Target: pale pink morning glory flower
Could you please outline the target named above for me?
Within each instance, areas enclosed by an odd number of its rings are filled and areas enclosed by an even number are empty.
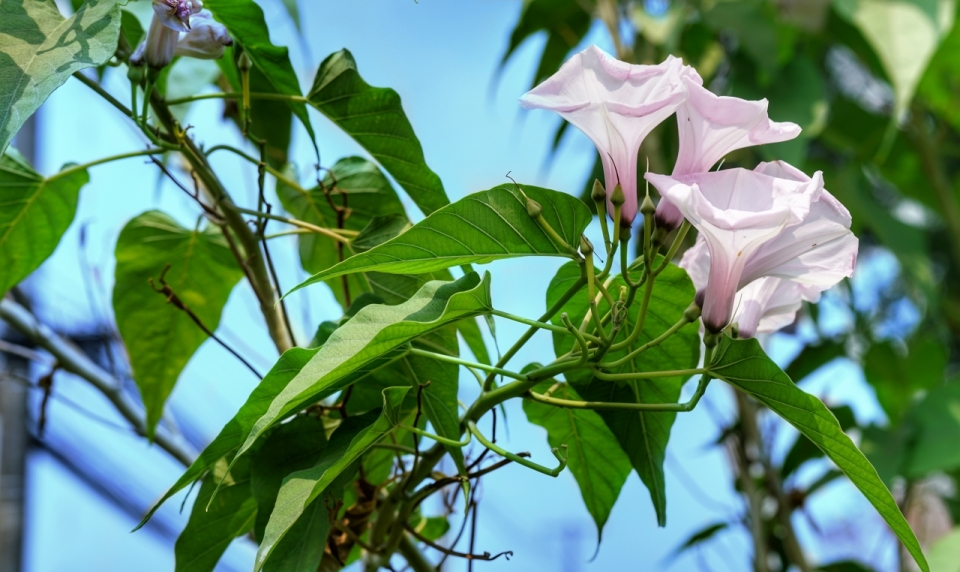
[[[673,177],[648,173],[646,177],[698,230],[706,243],[710,256],[709,274],[703,294],[703,323],[710,332],[717,333],[731,322],[737,292],[755,280],[769,276],[826,289],[853,272],[858,242],[850,231],[850,215],[836,199],[823,189],[822,173],[818,172],[811,178],[783,162],[761,164],[753,171],[734,169]]]
[[[679,59],[671,56],[659,65],[631,65],[616,59],[593,45],[570,58],[554,75],[520,98],[521,105],[528,109],[546,109],[556,112],[587,135],[596,146],[602,161],[608,198],[619,182],[626,196],[621,212],[621,224],[629,225],[635,218],[637,211],[636,177],[638,152],[643,139],[660,123],[675,111],[687,96],[687,88],[682,76],[690,76],[695,83],[701,79]],[[608,213],[613,214],[614,210],[608,199]]]
[[[685,76],[684,80],[689,93],[687,100],[676,110],[679,132],[679,152],[672,175],[678,176],[709,171],[712,166],[729,153],[741,148],[790,140],[798,136],[801,130],[796,124],[787,122],[778,123],[769,120],[767,110],[768,100],[751,101],[738,98],[717,96],[701,86],[701,82]],[[679,210],[667,200],[661,200],[656,212],[657,226],[668,231],[675,229],[682,223],[683,217]]]
[[[770,276],[766,276],[750,283],[737,291],[731,323],[738,323],[738,335],[742,338],[751,338],[760,333],[772,333],[793,323],[803,301],[818,302],[823,287],[805,284]],[[694,246],[687,250],[679,265],[686,270],[698,292],[703,292],[707,286],[710,263],[710,253],[705,239],[699,236]]]

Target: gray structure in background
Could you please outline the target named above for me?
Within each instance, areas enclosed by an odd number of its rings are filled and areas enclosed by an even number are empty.
[[[27,408],[29,388],[26,381],[29,377],[29,361],[23,357],[0,351],[0,572],[21,572],[23,563],[26,467],[30,436],[27,426],[28,418]],[[31,164],[35,164],[37,125],[35,113],[25,124],[19,132],[13,144]],[[12,332],[8,329],[0,330],[0,339],[10,339]]]

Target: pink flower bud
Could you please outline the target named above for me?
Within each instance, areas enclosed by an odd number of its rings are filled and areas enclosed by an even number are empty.
[[[191,30],[185,34],[182,33],[174,55],[191,57],[199,59],[217,59],[223,55],[226,47],[232,45],[233,41],[224,26],[213,19],[211,13],[205,9],[191,17]]]

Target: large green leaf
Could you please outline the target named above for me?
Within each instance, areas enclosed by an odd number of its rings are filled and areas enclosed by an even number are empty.
[[[440,179],[427,165],[421,146],[401,105],[400,97],[393,89],[372,87],[360,76],[353,55],[345,49],[329,56],[322,62],[308,96],[310,103],[364,147],[394,178],[426,215],[450,203]]]
[[[274,508],[279,490],[286,476],[314,465],[327,446],[326,428],[323,420],[315,416],[301,415],[275,429],[252,456],[251,477],[251,488],[258,505],[255,529],[257,541],[262,541],[267,523]],[[302,570],[316,570],[322,557],[330,522],[329,513],[324,503],[314,503],[292,528],[282,541],[279,552],[266,564],[265,569],[274,572],[296,572]]]
[[[485,263],[500,259],[524,256],[570,256],[565,250],[552,241],[548,234],[528,215],[523,195],[516,185],[504,184],[489,190],[470,195],[437,211],[395,238],[311,277],[295,289],[344,274],[371,271],[390,273],[425,273],[471,263]],[[578,245],[580,237],[592,217],[589,210],[576,198],[566,194],[527,185],[522,191],[541,205],[544,218],[569,245]]]
[[[938,115],[951,124],[955,130],[960,130],[960,25],[955,25],[951,33],[946,37],[934,56],[918,87],[918,94],[930,108],[936,111]]]
[[[358,460],[362,454],[394,428],[401,421],[401,408],[409,387],[394,387],[383,390],[383,409],[371,425],[369,416],[348,418],[334,433],[330,443],[314,466],[288,476],[281,487],[255,561],[255,571],[260,570],[281,540],[309,506],[337,477]]]
[[[216,331],[222,311],[233,288],[243,275],[219,229],[210,225],[206,230],[184,229],[167,215],[157,211],[150,211],[131,220],[123,229],[117,243],[113,306],[118,328],[126,346],[134,376],[147,412],[147,433],[151,436],[162,415],[164,404],[186,363],[208,337],[185,311],[179,309],[153,288],[161,288],[160,277],[169,264],[165,280],[179,300],[211,331]]]
[[[712,370],[714,375],[757,399],[796,428],[806,437],[820,448],[867,498],[902,542],[924,572],[930,571],[917,539],[889,491],[881,480],[876,470],[842,430],[837,420],[819,399],[800,390],[764,352],[756,339],[734,340],[724,337],[718,349]]]
[[[799,435],[785,457],[780,469],[782,481],[784,480],[800,467],[803,463],[809,460],[823,457],[823,451],[808,439]],[[848,405],[830,408],[831,413],[836,417],[842,430],[847,431],[857,427],[856,419],[852,410]]]
[[[226,462],[220,461],[203,482],[190,514],[188,522],[175,543],[175,572],[211,572],[232,540],[252,529],[258,506],[251,493],[250,484],[250,467],[248,462],[235,464],[226,475]],[[216,497],[211,502],[211,496],[222,479],[223,483]]]
[[[80,190],[90,180],[86,170],[66,170],[47,179],[35,172],[15,149],[9,148],[0,159],[0,269],[0,297],[39,267],[54,251],[62,236],[74,219]]]
[[[649,491],[661,527],[666,523],[666,486],[663,468],[667,443],[676,414],[671,412],[605,411],[598,412],[614,435]],[[619,383],[598,380],[581,370],[566,375],[577,391],[587,401],[650,403],[674,403],[678,401],[685,378],[666,378],[654,380],[638,380]],[[656,280],[643,330],[633,348],[638,347],[660,335],[679,320],[694,297],[694,287],[684,271],[671,264]],[[659,345],[650,349],[616,371],[621,372],[675,370],[695,367],[699,359],[699,336],[696,324],[689,324]],[[580,275],[576,263],[568,263],[560,269],[548,288],[546,305],[551,306]],[[585,294],[574,297],[563,309],[575,325],[579,325],[586,315],[588,304]],[[557,356],[565,354],[572,348],[574,341],[570,335],[554,334],[554,345]],[[629,333],[638,319],[640,303],[634,303],[623,326]],[[609,352],[604,361],[609,362],[624,357],[628,351]],[[618,276],[607,288],[614,293],[625,283]],[[603,300],[599,305],[601,316],[610,308]],[[554,323],[561,324],[559,317],[554,317]]]
[[[231,36],[239,42],[254,65],[262,74],[272,88],[272,92],[294,98],[301,98],[302,94],[296,73],[289,59],[287,48],[278,46],[271,43],[263,11],[254,0],[207,0],[202,4],[213,13],[215,18],[226,26]],[[316,150],[316,139],[305,103],[299,99],[291,99],[286,102],[291,110],[299,119],[307,130],[311,142]]]
[[[72,17],[65,19],[60,13],[54,0],[5,0],[0,6],[0,154],[4,151],[22,125],[56,89],[63,85],[74,72],[86,68],[100,66],[112,57],[116,51],[121,19],[119,3],[114,0],[89,0]]]
[[[598,543],[602,537],[602,531],[622,487],[632,468],[630,461],[609,429],[596,411],[558,408],[527,399],[522,404],[529,421],[546,429],[549,445],[553,447],[567,446],[567,465],[579,485],[583,500],[597,527]],[[580,400],[579,396],[569,384],[563,383],[552,395],[563,399]],[[534,389],[539,393],[545,393],[554,383],[548,380]]]
[[[144,525],[161,505],[172,496],[201,477],[222,459],[230,460],[241,444],[256,420],[264,414],[272,401],[282,390],[318,352],[319,348],[306,349],[300,348],[292,348],[281,355],[277,362],[251,394],[236,414],[224,427],[213,441],[207,446],[185,472],[165,494],[148,512],[138,525],[138,529]]]
[[[296,218],[324,228],[336,228],[341,218],[343,228],[356,231],[364,230],[373,220],[395,220],[402,216],[405,221],[403,206],[391,184],[374,163],[359,157],[348,157],[338,161],[325,176],[322,187],[318,185],[308,190],[291,186],[281,180],[277,181],[277,193],[286,211]],[[301,264],[306,271],[312,274],[321,272],[337,264],[340,260],[354,256],[359,251],[350,244],[339,246],[337,242],[323,235],[310,233],[299,235],[299,247]],[[363,274],[355,274],[347,278],[353,300],[361,293],[372,291],[372,285]],[[342,304],[347,305],[342,280],[326,281]],[[291,165],[284,170],[287,177],[296,180],[296,171]],[[342,209],[339,214],[335,208]],[[381,218],[395,215],[389,219]]]
[[[842,15],[857,27],[877,54],[894,89],[895,110],[898,117],[904,113],[929,62],[940,42],[952,27],[955,7],[954,0],[834,0],[834,5]]]
[[[143,525],[163,502],[198,478],[222,457],[235,458],[276,421],[296,410],[332,394],[380,367],[402,356],[402,350],[396,349],[416,338],[462,319],[491,310],[488,274],[482,280],[475,272],[452,282],[430,282],[408,301],[396,306],[371,305],[363,308],[351,319],[330,335],[322,346],[312,349],[293,348],[283,354],[233,418],[197,459],[149,512],[138,527]]]
[[[298,415],[292,420],[279,426],[267,436],[262,445],[251,457],[251,489],[258,506],[255,528],[255,539],[261,540],[268,520],[284,477],[292,473],[313,466],[327,445],[327,429],[323,420],[313,415]]]
[[[414,339],[465,318],[469,318],[492,310],[489,291],[489,273],[482,277],[472,272],[453,282],[429,281],[411,300],[395,306],[377,305],[366,306],[353,318],[334,332],[317,353],[289,383],[273,401],[265,413],[252,427],[238,454],[248,449],[264,431],[284,417],[327,392],[340,388],[344,379]]]

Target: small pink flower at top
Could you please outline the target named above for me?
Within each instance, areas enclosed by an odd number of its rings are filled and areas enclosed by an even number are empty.
[[[688,76],[684,80],[689,94],[687,100],[676,110],[679,132],[679,151],[673,172],[673,177],[709,171],[712,166],[729,153],[741,148],[790,140],[798,136],[801,130],[796,124],[785,122],[781,123],[770,121],[767,112],[768,100],[753,101],[715,95],[703,87],[699,76],[695,80]],[[661,200],[655,215],[657,227],[669,232],[682,224],[683,217],[679,209],[667,200]]]
[[[701,256],[709,255],[709,272],[702,294],[703,323],[708,332],[717,333],[727,326],[733,317],[737,293],[755,281],[765,277],[772,277],[825,289],[853,273],[859,240],[849,231],[851,220],[849,213],[834,197],[824,190],[820,171],[811,178],[783,162],[762,163],[753,171],[733,169],[672,177],[648,173],[646,177],[682,214],[699,232],[707,248],[699,251]],[[769,305],[777,285],[772,285],[750,299],[762,305]],[[758,325],[767,308],[758,307],[751,310],[759,315]],[[686,268],[696,267],[693,260],[687,260]],[[813,296],[808,290],[797,295]]]
[[[597,147],[603,165],[609,212],[612,217],[615,209],[608,199],[616,185],[620,185],[625,195],[620,224],[629,226],[637,214],[637,159],[641,142],[655,127],[675,111],[687,96],[687,83],[701,81],[698,75],[678,58],[670,56],[660,65],[631,65],[616,59],[594,45],[570,58],[554,75],[520,98],[521,105],[528,109],[546,109],[556,112],[587,135]],[[687,82],[682,81],[684,76],[690,77]]]

